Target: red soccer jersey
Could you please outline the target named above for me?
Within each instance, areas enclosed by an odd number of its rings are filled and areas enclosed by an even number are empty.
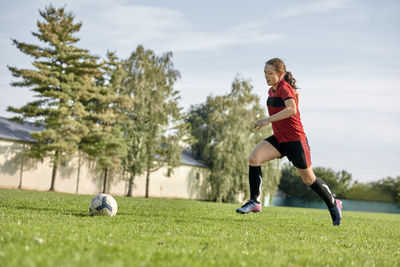
[[[306,138],[301,121],[298,107],[298,103],[293,88],[283,79],[278,85],[277,90],[275,90],[271,87],[268,92],[269,97],[267,103],[268,111],[270,116],[275,114],[286,108],[284,101],[288,99],[294,99],[296,103],[297,113],[291,117],[278,121],[272,123],[273,132],[275,137],[279,143],[286,142],[299,141]]]

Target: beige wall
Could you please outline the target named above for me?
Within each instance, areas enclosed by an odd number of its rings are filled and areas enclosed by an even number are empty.
[[[21,179],[21,162],[23,167],[22,178],[22,189],[38,190],[45,191],[49,190],[51,181],[52,168],[49,160],[39,161],[23,157],[21,152],[28,146],[10,141],[0,140],[0,187],[14,188],[18,188]],[[191,199],[205,199],[205,189],[201,186],[201,182],[207,173],[208,169],[191,166],[183,165],[174,169],[170,177],[168,177],[166,168],[162,168],[150,175],[150,183],[149,196],[154,197],[180,198]],[[77,183],[78,175],[79,157],[75,156],[65,167],[60,165],[55,184],[55,191],[70,193],[76,193],[78,184],[78,194],[95,194],[101,192],[103,183],[102,174],[97,171],[94,164],[87,160],[81,159],[81,165],[79,173],[79,183]],[[124,175],[112,169],[109,173],[109,177],[107,185],[107,192],[112,195],[126,195],[128,188],[127,180],[130,175]],[[133,196],[145,196],[146,175],[136,176],[134,182]]]
[[[22,149],[22,145],[14,144],[13,143],[0,141],[0,184],[6,187],[18,187],[19,183],[20,168],[19,159],[12,159],[15,155],[15,151]]]

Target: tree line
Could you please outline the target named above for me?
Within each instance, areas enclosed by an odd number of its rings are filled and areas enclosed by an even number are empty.
[[[50,190],[54,190],[58,167],[68,162],[78,151],[96,163],[103,176],[104,184],[104,192],[110,168],[121,169],[130,173],[128,196],[131,196],[134,176],[147,172],[147,185],[150,172],[164,165],[175,167],[179,164],[182,147],[179,141],[185,141],[188,129],[187,125],[183,120],[183,114],[178,104],[178,93],[173,87],[180,74],[173,66],[171,52],[160,56],[140,45],[133,51],[128,59],[119,59],[114,52],[108,52],[105,60],[93,55],[89,51],[75,46],[79,40],[75,35],[80,29],[83,23],[74,23],[74,15],[63,8],[58,9],[50,5],[40,12],[42,19],[37,21],[37,32],[31,33],[44,45],[40,46],[13,40],[13,44],[23,53],[33,57],[33,69],[24,69],[8,66],[13,76],[20,79],[10,84],[16,87],[29,87],[35,94],[35,100],[18,108],[9,106],[7,110],[19,114],[14,120],[30,119],[43,126],[43,130],[31,134],[36,143],[31,146],[26,155],[40,159],[49,158],[53,167]]]
[[[324,180],[329,186],[332,192],[339,198],[351,200],[358,200],[384,202],[396,203],[400,206],[400,175],[395,178],[391,177],[386,177],[374,182],[365,183],[361,183],[352,180],[352,175],[348,172],[344,170],[339,171],[335,171],[329,168],[315,167],[313,169],[316,176]],[[310,201],[318,201],[319,197],[307,186],[303,184],[299,175],[294,167],[288,164],[284,164],[281,169],[282,177],[279,185],[279,189],[286,193],[287,196],[301,198]]]
[[[103,180],[103,191],[105,191],[110,169],[119,170],[123,173],[129,173],[128,197],[132,195],[134,177],[146,173],[146,196],[148,196],[150,173],[164,166],[171,169],[179,165],[182,150],[189,146],[196,157],[210,168],[210,175],[204,179],[202,186],[208,188],[207,199],[215,201],[235,201],[239,195],[247,197],[248,193],[247,181],[247,157],[256,143],[272,131],[270,127],[261,132],[252,132],[253,121],[265,115],[258,98],[252,91],[252,87],[249,82],[239,77],[234,78],[230,92],[222,96],[209,96],[206,102],[192,107],[186,114],[179,106],[179,92],[173,88],[181,73],[173,67],[172,53],[168,52],[160,56],[139,44],[127,59],[118,58],[115,52],[107,52],[105,60],[92,54],[88,50],[77,47],[79,40],[75,35],[82,26],[82,22],[74,23],[74,13],[50,5],[39,12],[42,19],[37,21],[37,31],[32,33],[42,45],[29,44],[13,39],[13,44],[23,53],[33,58],[33,70],[7,66],[16,80],[10,84],[15,87],[27,87],[35,93],[35,100],[20,107],[8,106],[7,111],[20,114],[12,119],[22,121],[27,119],[43,126],[43,130],[30,133],[35,141],[25,154],[31,157],[42,159],[49,158],[53,168],[50,190],[54,190],[58,167],[69,162],[74,155],[84,156],[95,162]],[[273,161],[264,166],[264,194],[275,192],[279,181],[279,161]]]
[[[149,193],[150,174],[165,165],[171,170],[180,164],[182,149],[189,148],[197,159],[209,167],[210,171],[200,186],[205,189],[207,200],[225,202],[237,201],[238,197],[247,198],[249,194],[248,187],[248,156],[259,141],[272,134],[271,127],[266,127],[261,131],[254,131],[252,127],[255,121],[265,116],[265,112],[250,82],[238,76],[232,82],[231,90],[224,95],[207,97],[205,102],[191,107],[185,114],[179,106],[179,92],[173,88],[181,73],[173,67],[171,51],[160,56],[139,44],[127,59],[118,58],[115,52],[107,52],[105,60],[93,55],[87,50],[77,47],[79,40],[75,35],[82,28],[82,23],[75,23],[73,13],[51,5],[39,12],[42,20],[37,22],[37,32],[31,32],[42,44],[42,46],[11,40],[19,50],[33,58],[33,69],[24,69],[8,66],[13,76],[18,79],[10,84],[16,87],[29,87],[35,94],[35,100],[20,107],[8,107],[8,111],[20,114],[12,119],[19,121],[30,119],[45,129],[31,134],[36,143],[30,145],[26,155],[40,159],[49,158],[53,168],[50,190],[54,190],[58,167],[65,164],[78,154],[95,162],[103,183],[102,191],[106,191],[107,180],[111,169],[128,174],[128,196],[132,196],[134,180],[138,175],[146,174],[146,197]],[[339,198],[400,203],[400,177],[388,177],[378,181],[364,184],[353,181],[351,174],[344,170],[336,172],[329,168],[315,167],[315,174],[325,180]],[[303,184],[294,167],[287,164],[280,168],[279,159],[263,164],[263,195],[272,195],[279,188],[289,196],[298,197],[308,200],[316,200],[317,196]]]

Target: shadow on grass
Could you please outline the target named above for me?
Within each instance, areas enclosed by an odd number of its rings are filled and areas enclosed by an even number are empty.
[[[198,214],[194,215],[189,213],[184,216],[181,214],[173,214],[163,211],[164,210],[150,212],[138,210],[137,212],[118,211],[117,216],[126,217],[139,217],[144,219],[142,220],[151,219],[160,219],[160,220],[168,218],[173,219],[178,222],[195,221],[225,222],[231,221],[234,222],[247,222],[249,219],[249,217],[245,215],[235,214],[230,214],[225,217],[216,217],[212,215],[205,214]],[[51,212],[51,213],[77,217],[92,217],[89,212],[81,212],[73,210],[60,210],[59,208],[43,207],[21,206],[4,206],[0,205],[0,207],[29,211],[36,212]]]
[[[85,213],[69,210],[60,211],[59,209],[46,207],[40,207],[20,206],[13,206],[11,207],[7,207],[9,208],[21,210],[30,211],[34,211],[38,212],[42,211],[56,213],[64,215],[68,215],[78,217],[91,217],[90,213]]]
[[[150,219],[150,220],[157,219],[173,219],[177,222],[194,221],[198,221],[221,222],[249,222],[249,216],[238,214],[234,214],[224,217],[216,217],[212,215],[204,214],[197,214],[195,215],[188,213],[187,216],[182,217],[180,214],[172,214],[163,212],[161,213],[154,212],[150,213],[144,212],[140,212],[136,213],[132,212],[118,212],[116,216],[137,217],[143,218],[143,220]]]

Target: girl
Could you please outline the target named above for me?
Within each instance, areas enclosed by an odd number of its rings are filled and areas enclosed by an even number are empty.
[[[255,129],[259,129],[271,123],[274,135],[270,136],[259,143],[249,157],[249,168],[250,200],[240,208],[235,211],[244,215],[250,212],[261,212],[260,194],[260,190],[262,182],[261,164],[268,161],[285,156],[290,160],[297,169],[304,183],[312,188],[324,201],[329,209],[334,226],[340,225],[341,221],[341,209],[342,205],[340,200],[334,198],[328,186],[322,179],[315,177],[311,165],[310,149],[308,143],[301,121],[298,106],[298,102],[299,96],[297,91],[296,82],[291,73],[287,71],[282,59],[274,58],[266,62],[264,71],[267,84],[271,87],[268,92],[269,97],[267,101],[268,110],[270,117],[257,121],[254,126]]]

